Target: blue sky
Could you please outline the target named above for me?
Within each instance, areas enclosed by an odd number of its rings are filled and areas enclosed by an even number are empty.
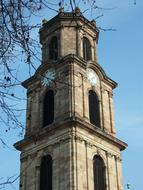
[[[113,32],[100,32],[98,47],[98,61],[110,77],[118,83],[118,87],[114,91],[114,95],[115,117],[116,121],[117,137],[126,142],[130,146],[122,153],[123,163],[123,176],[125,188],[128,181],[130,181],[133,190],[143,190],[143,184],[142,174],[143,166],[142,162],[143,158],[143,100],[142,102],[143,94],[143,25],[143,0],[137,0],[137,5],[133,5],[133,0],[110,0],[108,1],[102,1],[101,6],[108,7],[113,9],[104,11],[104,16],[97,21],[98,26],[105,28],[113,28],[117,30]],[[0,147],[0,177],[13,175],[19,173],[19,155],[18,151],[13,151],[6,148]],[[11,131],[7,134],[0,134],[6,137],[6,141],[8,144],[12,144],[20,139],[15,132]],[[44,11],[40,19],[46,18],[50,19],[53,13]],[[7,190],[18,189],[18,183],[14,183],[14,187],[10,186],[6,187]],[[84,15],[90,19],[94,18],[94,14],[88,12]],[[25,93],[23,88],[21,94]],[[102,13],[101,9],[98,14]],[[26,79],[26,75],[22,78]]]
[[[143,186],[142,172],[143,166],[142,162],[143,158],[143,100],[142,102],[143,94],[143,62],[142,64],[143,56],[143,26],[142,22],[143,16],[143,1],[137,1],[137,5],[135,7],[131,2],[125,3],[120,3],[120,6],[116,9],[107,14],[103,19],[104,25],[108,25],[117,30],[116,32],[105,32],[100,34],[100,38],[98,48],[99,61],[107,73],[118,83],[118,87],[114,91],[115,116],[116,120],[117,136],[118,137],[128,143],[128,148],[124,151],[122,156],[123,160],[123,168],[124,184],[126,184],[129,180],[133,189],[142,190]]]

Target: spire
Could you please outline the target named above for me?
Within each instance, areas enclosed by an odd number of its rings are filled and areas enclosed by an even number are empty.
[[[75,13],[76,15],[80,15],[81,13],[80,8],[78,7],[75,8]]]

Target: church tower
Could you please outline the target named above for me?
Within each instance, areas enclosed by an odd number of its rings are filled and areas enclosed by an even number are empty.
[[[116,134],[114,120],[113,97],[112,91],[118,84],[108,77],[102,67],[98,64],[97,59],[96,51],[99,33],[95,21],[89,21],[83,16],[77,7],[74,12],[65,12],[61,9],[58,15],[48,21],[44,20],[40,33],[40,42],[42,45],[42,63],[33,76],[27,80],[23,82],[23,86],[27,89],[27,104],[26,127],[26,131],[24,139],[15,144],[16,149],[21,150],[21,159],[20,190],[123,190],[121,164],[121,151],[125,149],[127,145],[123,142],[116,138]]]

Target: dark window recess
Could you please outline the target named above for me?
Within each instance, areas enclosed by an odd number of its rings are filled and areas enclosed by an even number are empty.
[[[91,60],[91,46],[90,41],[86,38],[84,36],[83,41],[83,58],[87,61]]]
[[[43,104],[43,127],[44,127],[49,124],[53,123],[54,119],[54,92],[51,90],[49,90],[45,95],[45,96]]]
[[[104,190],[106,189],[105,176],[105,166],[103,161],[101,157],[97,156],[94,156],[93,162],[94,182],[94,190]]]
[[[40,190],[52,190],[52,157],[49,155],[45,156],[44,156],[41,161],[40,172]]]
[[[53,37],[50,42],[49,47],[49,58],[53,60],[57,60],[58,58],[58,41],[57,37]]]
[[[91,90],[89,92],[89,113],[90,123],[91,123],[96,126],[99,127],[100,127],[100,115],[99,102],[98,98],[95,92]]]

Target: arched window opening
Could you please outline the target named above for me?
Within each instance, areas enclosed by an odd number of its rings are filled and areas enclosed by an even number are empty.
[[[52,90],[48,90],[50,91],[47,91],[44,98],[43,107],[43,127],[44,127],[52,123],[53,123],[54,119],[54,92]]]
[[[83,56],[84,60],[88,61],[91,60],[91,45],[89,40],[85,37],[83,39]]]
[[[56,36],[52,37],[52,38],[49,45],[49,58],[53,60],[57,60],[58,56],[58,40]]]
[[[49,155],[45,156],[44,156],[41,161],[40,172],[40,190],[52,190],[52,157]]]
[[[94,190],[104,190],[106,189],[105,176],[105,166],[103,161],[102,158],[96,155],[95,155],[93,159],[93,165],[94,181]]]
[[[99,127],[100,127],[100,115],[99,102],[98,97],[94,91],[90,90],[89,93],[89,115],[90,123],[91,123],[96,126]]]

